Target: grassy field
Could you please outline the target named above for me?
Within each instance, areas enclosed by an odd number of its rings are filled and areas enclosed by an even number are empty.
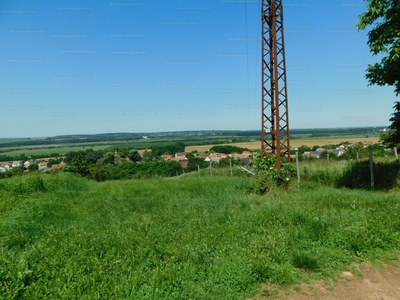
[[[259,295],[267,297],[275,291],[262,289],[264,282],[283,287],[316,278],[334,278],[339,270],[346,270],[352,262],[394,259],[400,245],[400,222],[398,215],[400,200],[398,191],[381,192],[341,189],[310,181],[303,182],[299,188],[295,183],[287,192],[276,190],[263,196],[246,193],[247,177],[188,177],[141,181],[113,181],[101,183],[86,180],[69,173],[52,174],[32,174],[0,181],[0,299],[247,299]]]

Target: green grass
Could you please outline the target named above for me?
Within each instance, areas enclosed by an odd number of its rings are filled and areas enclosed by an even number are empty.
[[[246,299],[257,294],[263,282],[286,286],[308,279],[331,277],[354,262],[392,259],[400,247],[400,222],[398,215],[400,201],[399,192],[375,192],[319,186],[292,187],[288,192],[275,191],[264,196],[244,193],[245,177],[194,177],[140,181],[133,180],[98,183],[80,178],[72,174],[60,172],[56,174],[33,174],[0,181],[0,298],[7,299]]]

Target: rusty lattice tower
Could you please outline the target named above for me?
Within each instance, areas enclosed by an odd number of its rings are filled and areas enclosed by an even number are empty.
[[[262,122],[262,140],[261,155],[272,154],[276,154],[276,167],[280,169],[282,156],[290,161],[289,126],[286,69],[284,42],[283,9],[282,0],[262,0],[262,23]]]

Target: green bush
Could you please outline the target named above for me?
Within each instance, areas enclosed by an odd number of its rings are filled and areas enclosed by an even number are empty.
[[[253,162],[255,168],[256,174],[250,184],[252,191],[258,194],[264,194],[270,192],[274,188],[279,188],[286,189],[289,187],[292,177],[296,176],[296,170],[294,166],[290,164],[286,163],[281,163],[281,169],[279,170],[275,167],[276,161],[276,157],[273,155],[266,155],[262,157],[256,153]]]

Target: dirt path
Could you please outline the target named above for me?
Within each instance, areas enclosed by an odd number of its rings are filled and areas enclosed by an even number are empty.
[[[332,284],[326,284],[322,281],[315,281],[308,284],[304,283],[299,286],[301,287],[294,288],[288,293],[283,291],[278,295],[265,298],[268,299],[295,300],[308,300],[317,299],[326,300],[341,299],[362,300],[366,299],[387,300],[400,300],[400,259],[392,265],[384,265],[380,267],[375,267],[368,265],[361,266],[352,273],[359,273],[354,275],[350,272],[343,272],[339,281]]]

